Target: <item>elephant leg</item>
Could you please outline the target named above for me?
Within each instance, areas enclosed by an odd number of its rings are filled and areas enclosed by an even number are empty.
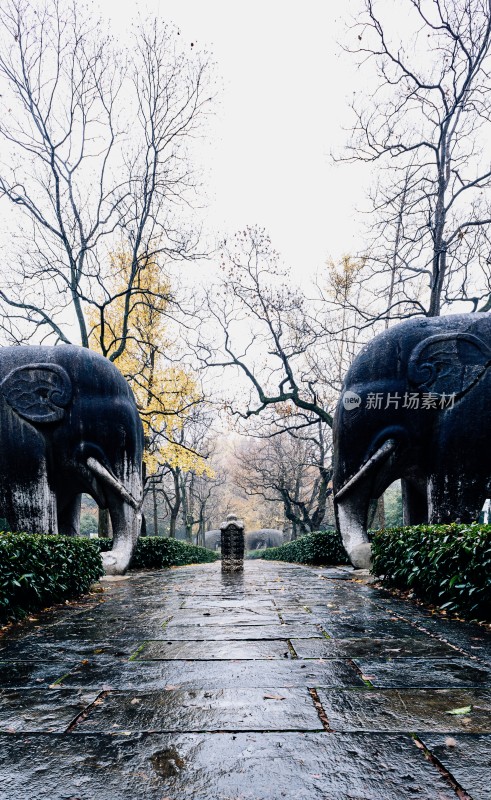
[[[477,520],[487,495],[487,482],[473,482],[467,481],[460,470],[457,474],[449,474],[432,476],[428,485],[429,513],[430,524],[469,523]]]
[[[403,507],[403,519],[404,525],[416,525],[428,523],[428,501],[427,497],[426,486],[417,485],[412,481],[405,479],[401,479]]]
[[[4,488],[1,505],[3,514],[9,524],[9,528],[13,531],[40,534],[58,534],[57,520],[56,499],[44,472],[35,481],[12,481],[10,485]]]
[[[80,533],[80,521],[81,503],[82,495],[78,494],[63,505],[58,507],[58,529],[60,534],[67,536],[78,536]]]

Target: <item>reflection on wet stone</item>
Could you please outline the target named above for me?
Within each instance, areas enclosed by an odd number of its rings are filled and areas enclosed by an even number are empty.
[[[172,747],[153,753],[150,760],[155,771],[158,775],[164,778],[168,778],[178,774],[185,766],[185,760],[181,758],[176,749]]]
[[[490,721],[491,709],[490,635],[484,628],[428,616],[424,610],[388,597],[385,592],[351,581],[352,568],[328,569],[248,560],[242,572],[225,573],[218,563],[131,575],[123,582],[106,582],[104,594],[77,606],[42,614],[1,638],[0,642],[0,754],[0,800],[26,800],[26,786],[30,798],[97,800],[214,800],[221,798],[260,800],[331,798],[338,800],[456,800],[452,786],[411,738],[414,732],[474,800],[488,800],[491,769]]]

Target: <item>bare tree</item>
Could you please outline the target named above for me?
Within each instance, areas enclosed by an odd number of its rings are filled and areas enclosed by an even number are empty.
[[[347,159],[377,162],[385,169],[371,198],[371,213],[376,219],[374,243],[368,251],[368,277],[378,300],[375,312],[365,309],[366,317],[399,318],[416,314],[439,315],[442,308],[466,300],[470,310],[488,310],[491,306],[491,246],[490,235],[491,215],[490,118],[491,84],[490,80],[491,0],[406,0],[398,5],[396,16],[390,3],[364,0],[364,11],[349,32],[348,50],[357,55],[366,85],[374,81],[373,101],[366,102],[366,91],[358,93],[353,104],[355,118]]]
[[[289,274],[282,266],[278,255],[264,230],[253,227],[237,234],[231,243],[225,242],[222,251],[222,282],[207,292],[206,305],[206,322],[201,333],[197,354],[204,367],[225,371],[224,387],[231,386],[234,390],[240,385],[240,401],[236,398],[227,405],[233,414],[245,420],[253,419],[269,409],[273,413],[272,422],[280,429],[309,427],[317,419],[331,427],[335,391],[331,386],[329,372],[321,378],[312,368],[309,359],[314,348],[324,345],[329,349],[329,341],[310,315],[304,295],[293,286]],[[231,380],[235,371],[237,381]],[[217,337],[223,338],[221,346]]]
[[[3,157],[0,163],[0,201],[5,213],[8,203],[14,212],[8,252],[9,273],[4,275],[0,295],[3,314],[1,328],[9,341],[75,341],[89,347],[89,315],[97,318],[101,351],[114,361],[125,351],[133,289],[142,273],[148,264],[197,256],[198,234],[183,225],[178,212],[192,197],[196,182],[191,170],[188,147],[206,113],[209,99],[208,58],[179,39],[179,32],[158,21],[136,27],[132,47],[119,50],[98,19],[88,17],[74,1],[68,7],[57,0],[46,0],[45,6],[25,0],[6,0],[0,12],[0,66],[1,100],[0,133]],[[122,298],[122,323],[116,347],[112,331],[104,327],[105,311],[117,296]],[[128,265],[115,289],[112,253],[124,251]]]
[[[325,426],[318,418],[308,433],[299,434],[288,432],[266,438],[252,440],[242,445],[237,454],[237,468],[235,472],[235,480],[249,497],[261,497],[272,503],[280,501],[283,506],[285,518],[292,524],[292,540],[299,534],[320,529],[325,519],[328,499],[332,492],[331,482],[332,472],[330,461],[331,452],[326,439]]]
[[[190,484],[190,493],[193,503],[193,525],[197,525],[196,534],[196,544],[204,546],[205,542],[205,533],[209,528],[213,514],[217,516],[216,500],[218,492],[224,484],[226,479],[224,474],[219,472],[215,472],[214,476],[193,474]],[[226,513],[219,515],[222,519],[226,517]]]
[[[246,491],[271,501],[281,499],[286,517],[301,531],[318,529],[324,518],[330,494],[331,452],[328,442],[344,369],[363,342],[353,294],[357,295],[358,274],[365,264],[345,257],[339,271],[332,267],[328,286],[310,298],[294,286],[264,231],[249,227],[223,246],[223,281],[208,292],[206,307],[213,324],[207,323],[197,352],[204,366],[223,371],[224,405],[242,425],[241,431],[254,425],[253,435],[271,438],[271,462],[283,464],[272,484],[272,469],[267,457],[258,459],[254,467],[255,475],[247,475],[246,459],[240,484]],[[272,438],[284,435],[309,440],[308,480],[302,490],[294,475],[296,470],[307,469],[305,455],[291,453],[289,472],[284,462],[272,453],[276,447]],[[220,350],[217,329],[223,342]]]

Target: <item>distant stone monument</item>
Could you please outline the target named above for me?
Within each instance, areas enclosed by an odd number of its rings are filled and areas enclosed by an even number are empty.
[[[230,514],[220,527],[221,537],[222,572],[238,572],[243,571],[244,551],[244,525],[243,521],[238,519],[236,515]]]
[[[260,530],[248,531],[245,535],[245,541],[247,550],[252,550],[263,549],[280,546],[284,541],[284,534],[282,530],[265,528]]]
[[[221,533],[220,529],[213,529],[205,532],[205,541],[204,543],[206,548],[215,551],[219,551],[221,546]]]

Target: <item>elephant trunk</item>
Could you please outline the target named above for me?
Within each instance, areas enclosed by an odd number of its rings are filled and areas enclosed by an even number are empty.
[[[394,439],[388,439],[379,448],[350,479],[343,483],[335,475],[335,509],[338,526],[344,546],[353,565],[358,568],[369,569],[371,565],[371,547],[368,540],[367,529],[368,513],[372,495],[379,496],[379,492],[374,492],[374,486],[379,472],[389,462],[395,451],[396,443]]]
[[[139,469],[130,464],[124,464],[124,479],[121,480],[109,472],[100,462],[93,458],[89,458],[86,464],[104,487],[104,493],[111,520],[113,532],[113,548],[109,551],[102,553],[103,566],[107,575],[120,575],[125,573],[129,566],[141,530],[142,518],[142,481]]]
[[[108,492],[108,505],[113,531],[113,546],[111,550],[102,554],[104,568],[107,575],[117,575],[124,574],[128,568],[141,530],[142,518],[141,510],[127,503],[122,503],[119,497]]]
[[[369,569],[371,562],[371,548],[366,531],[369,502],[369,496],[356,495],[352,493],[344,495],[342,499],[336,502],[336,515],[338,527],[341,535],[344,547],[353,566],[362,569]]]

